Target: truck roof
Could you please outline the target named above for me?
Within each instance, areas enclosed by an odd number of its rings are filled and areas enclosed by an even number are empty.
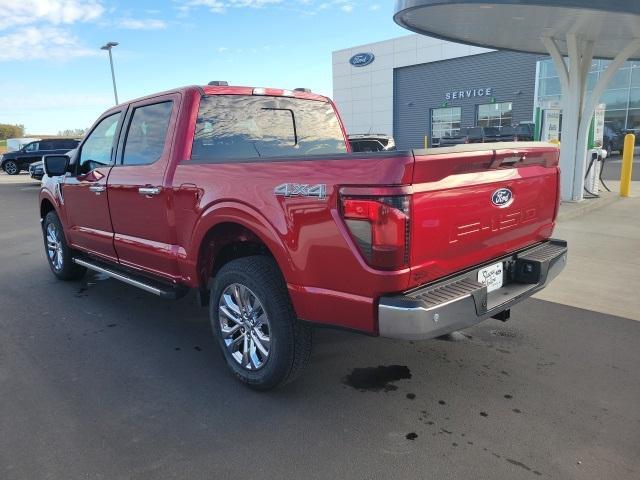
[[[325,102],[330,102],[329,98],[315,93],[298,90],[291,90],[267,87],[234,86],[222,85],[219,86],[207,85],[202,86],[192,85],[155,93],[127,101],[120,104],[127,104],[153,98],[159,96],[174,93],[184,93],[195,90],[202,95],[252,95],[279,96],[309,100],[313,100]]]

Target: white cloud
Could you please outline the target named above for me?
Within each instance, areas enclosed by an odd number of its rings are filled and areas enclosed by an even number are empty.
[[[342,11],[347,12],[345,13],[350,13],[354,10],[354,6],[351,4],[345,4],[340,7]]]
[[[90,21],[96,19],[102,15],[104,8],[98,0],[81,1],[77,0],[0,0],[0,31],[11,27],[22,26],[44,22],[56,25]]]
[[[66,31],[55,27],[38,28],[32,27],[26,27],[0,37],[0,61],[17,60],[49,59],[64,60],[80,57],[92,56],[98,53],[98,49],[90,49],[82,46],[77,38]]]
[[[204,7],[215,13],[223,13],[231,8],[263,8],[272,5],[282,4],[283,0],[189,0],[185,2],[184,6],[187,10],[191,7]]]
[[[165,29],[167,26],[166,22],[158,19],[141,19],[125,18],[119,21],[118,26],[121,28],[133,30],[154,30]]]

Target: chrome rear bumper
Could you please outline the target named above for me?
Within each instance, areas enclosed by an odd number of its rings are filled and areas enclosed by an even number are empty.
[[[486,319],[497,315],[542,289],[562,271],[566,263],[567,253],[567,241],[552,239],[506,257],[499,258],[459,275],[395,296],[384,296],[380,298],[378,309],[379,336],[407,340],[420,340],[433,338],[474,325]],[[477,282],[478,271],[483,267],[502,261],[504,266],[504,286],[489,293],[485,286]]]

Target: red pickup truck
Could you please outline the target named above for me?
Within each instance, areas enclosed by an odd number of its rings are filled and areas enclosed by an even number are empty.
[[[308,91],[237,87],[216,83],[177,89],[118,105],[101,115],[73,154],[45,156],[45,177],[40,195],[40,210],[46,254],[53,274],[63,280],[78,279],[90,268],[163,297],[176,298],[195,288],[204,306],[208,304],[213,331],[227,363],[236,376],[253,388],[268,389],[291,380],[309,362],[312,324],[322,324],[389,338],[428,339],[461,329],[491,317],[507,320],[510,307],[547,285],[565,267],[567,242],[551,239],[559,204],[558,147],[541,143],[497,143],[400,152],[352,153],[339,117],[331,100]]]

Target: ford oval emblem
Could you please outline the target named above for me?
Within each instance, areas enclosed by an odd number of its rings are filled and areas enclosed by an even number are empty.
[[[501,188],[492,193],[492,202],[495,206],[500,207],[505,207],[511,204],[513,200],[513,194],[511,190],[507,188]]]
[[[352,56],[349,61],[350,64],[355,67],[363,67],[369,65],[374,61],[375,57],[373,53],[359,53]]]

